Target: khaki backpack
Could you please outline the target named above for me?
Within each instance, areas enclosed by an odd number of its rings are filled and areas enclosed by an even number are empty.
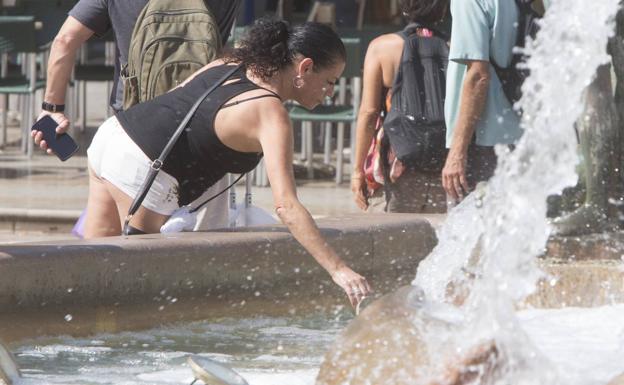
[[[215,59],[221,50],[221,37],[216,19],[203,0],[150,0],[140,14],[135,25],[131,39],[127,65],[122,70],[124,85],[124,110],[140,102],[148,100],[165,93],[179,84],[196,71]]]

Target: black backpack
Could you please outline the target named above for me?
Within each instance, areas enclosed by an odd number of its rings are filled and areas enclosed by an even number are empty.
[[[398,33],[405,41],[400,64],[391,91],[391,106],[383,122],[384,131],[396,156],[405,166],[428,172],[436,172],[442,169],[446,156],[445,142],[446,138],[446,127],[444,119],[444,109],[446,74],[449,50],[446,37],[436,30],[431,38],[416,35],[416,29],[424,26],[414,23]]]
[[[511,62],[509,66],[504,68],[499,66],[491,59],[490,61],[501,83],[505,95],[512,105],[519,101],[522,95],[521,87],[525,80],[529,76],[530,71],[519,64],[525,62],[525,56],[520,48],[524,48],[528,36],[534,39],[539,29],[538,20],[541,17],[535,12],[531,6],[532,0],[515,0],[518,7],[518,26],[517,37]]]

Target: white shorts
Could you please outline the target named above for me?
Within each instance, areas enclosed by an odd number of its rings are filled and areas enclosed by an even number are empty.
[[[115,116],[107,120],[100,126],[87,151],[89,166],[97,176],[108,181],[133,199],[137,196],[150,168],[151,161],[125,132]],[[143,207],[162,215],[171,215],[173,211],[179,208],[176,193],[179,184],[174,177],[161,170],[157,176],[142,204]]]

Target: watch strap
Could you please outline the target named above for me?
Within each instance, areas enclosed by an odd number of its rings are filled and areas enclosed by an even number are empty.
[[[64,104],[58,104],[49,103],[43,100],[42,105],[42,109],[49,112],[62,112],[66,109]]]

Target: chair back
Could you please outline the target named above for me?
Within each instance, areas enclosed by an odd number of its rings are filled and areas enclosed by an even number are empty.
[[[227,43],[230,47],[234,47],[238,44],[245,33],[248,27],[249,26],[237,26],[233,27],[231,32]]]
[[[52,41],[60,29],[66,18],[68,13],[77,1],[75,0],[57,0],[53,1],[31,0],[15,0],[17,5],[8,8],[2,13],[13,16],[28,15],[34,16],[36,21],[40,22],[40,26],[36,31],[36,41],[40,47]]]
[[[36,42],[35,25],[34,16],[0,16],[0,35],[5,40],[5,44],[11,44],[11,51],[16,52],[34,53],[38,51],[38,47]]]
[[[362,60],[364,58],[369,45],[372,40],[384,34],[396,32],[400,30],[400,28],[396,26],[392,25],[393,26],[377,26],[373,27],[369,26],[360,30],[353,28],[340,28],[336,31],[343,39],[354,38],[360,38],[360,48]]]
[[[361,40],[358,38],[341,38],[342,41],[345,47],[347,55],[346,65],[342,77],[348,78],[361,77],[363,68],[363,58],[361,50]]]
[[[22,1],[18,0],[0,0],[0,11],[3,11],[3,13],[20,6]]]

